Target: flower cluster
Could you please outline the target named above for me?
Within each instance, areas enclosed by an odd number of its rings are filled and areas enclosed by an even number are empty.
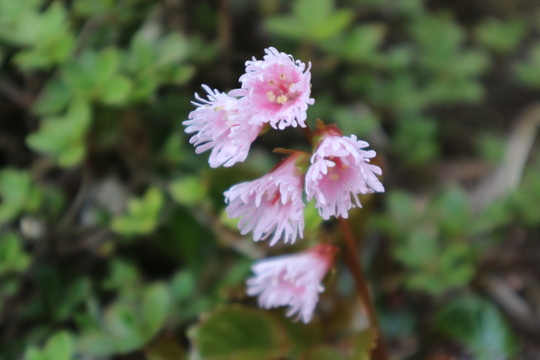
[[[281,240],[285,243],[294,243],[297,238],[303,238],[304,222],[304,189],[307,201],[314,199],[321,217],[326,220],[333,216],[347,218],[349,209],[362,206],[357,195],[385,191],[376,175],[381,175],[381,169],[369,162],[376,154],[371,150],[365,150],[369,144],[353,136],[345,137],[336,125],[324,125],[320,120],[311,140],[314,146],[312,155],[302,151],[287,151],[290,155],[261,178],[235,185],[225,192],[226,210],[230,218],[241,218],[238,225],[242,235],[251,232],[255,241],[270,239],[270,246]],[[246,61],[246,73],[240,77],[241,87],[226,94],[202,85],[208,95],[207,101],[196,94],[196,108],[183,123],[187,133],[194,133],[190,140],[198,153],[211,149],[209,163],[211,167],[231,166],[246,159],[251,145],[262,131],[270,127],[280,131],[288,126],[306,128],[307,108],[315,102],[310,96],[311,64],[307,65],[287,54],[279,52],[274,48],[268,48],[263,60]],[[332,266],[336,248],[328,244],[321,244],[299,254],[260,260],[253,267],[254,276],[247,281],[247,295],[258,295],[260,305],[265,308],[289,306],[288,317],[296,314],[304,323],[311,320],[319,294],[323,289],[321,281]]]

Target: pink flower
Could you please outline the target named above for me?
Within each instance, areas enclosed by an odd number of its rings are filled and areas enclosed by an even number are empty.
[[[381,175],[381,169],[377,166],[369,164],[370,159],[376,156],[375,151],[361,150],[370,145],[366,142],[358,140],[355,135],[344,137],[328,131],[323,137],[311,159],[312,164],[306,174],[306,187],[307,199],[311,200],[315,196],[317,207],[321,216],[326,220],[333,216],[347,218],[349,209],[357,206],[362,207],[357,195],[375,192],[384,192],[384,187],[374,174]]]
[[[294,243],[297,237],[303,238],[304,223],[302,193],[303,177],[296,165],[296,161],[305,154],[301,152],[296,152],[280,164],[272,171],[261,178],[253,181],[241,183],[233,187],[224,193],[228,205],[226,210],[230,218],[242,217],[239,226],[242,236],[252,230],[254,241],[264,240],[271,236],[270,245],[274,245],[282,236],[285,243]]]
[[[233,90],[230,94],[234,96],[246,96],[249,104],[250,120],[252,124],[270,123],[272,127],[282,129],[288,126],[298,126],[305,127],[306,113],[308,105],[314,104],[314,99],[310,98],[311,76],[309,70],[311,66],[309,62],[307,70],[305,64],[298,60],[294,61],[293,56],[279,52],[272,47],[265,50],[264,60],[254,60],[246,62],[246,73],[240,77],[241,89]]]
[[[208,94],[208,100],[204,100],[198,94],[194,94],[199,102],[191,102],[199,107],[189,114],[189,119],[182,123],[187,126],[186,133],[194,133],[189,142],[195,145],[197,154],[212,149],[209,159],[210,166],[214,168],[222,165],[228,167],[245,160],[248,154],[251,144],[257,137],[263,126],[250,125],[240,110],[244,106],[243,99],[238,99],[216,90],[212,91],[207,85],[202,86]]]
[[[289,306],[287,313],[289,317],[298,313],[297,319],[301,319],[305,324],[311,320],[320,293],[324,290],[321,281],[333,263],[333,258],[338,249],[328,244],[321,244],[309,250],[298,254],[282,256],[258,261],[252,268],[255,276],[247,280],[247,294],[251,296],[259,296],[258,301],[260,306],[267,309],[282,306]]]

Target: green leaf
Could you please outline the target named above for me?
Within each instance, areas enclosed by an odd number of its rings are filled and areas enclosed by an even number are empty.
[[[170,290],[174,299],[177,301],[184,301],[190,299],[194,294],[196,287],[196,280],[192,273],[187,271],[182,271],[175,275],[172,280],[170,286]]]
[[[26,139],[29,146],[36,150],[56,158],[60,166],[67,167],[78,164],[82,159],[86,153],[86,149],[84,145],[84,138],[91,122],[91,111],[90,104],[84,99],[79,97],[73,100],[70,104],[65,115],[62,117],[48,118],[43,120],[39,131],[31,134]]]
[[[139,327],[142,337],[146,342],[152,339],[162,327],[166,319],[170,306],[170,295],[167,288],[162,284],[156,284],[147,288],[143,294],[142,305],[140,311],[141,315],[141,319]]]
[[[465,32],[449,14],[440,14],[436,16],[425,16],[419,17],[416,21],[412,22],[410,30],[413,37],[420,46],[423,51],[441,60],[448,60],[448,56],[456,54],[465,38]]]
[[[72,336],[68,332],[62,331],[55,334],[50,338],[48,340],[42,350],[35,347],[29,347],[25,352],[24,360],[71,360],[74,354]]]
[[[120,75],[115,75],[109,79],[99,91],[98,98],[104,103],[110,105],[122,105],[126,103],[130,95],[133,86],[131,80],[124,76]]]
[[[110,264],[109,276],[103,283],[103,288],[107,290],[120,290],[118,291],[123,292],[131,288],[135,288],[139,279],[139,274],[136,266],[133,264],[124,260],[118,259],[114,259]]]
[[[24,50],[20,51],[15,55],[14,60],[22,69],[27,70],[33,69],[46,68],[63,63],[69,56],[74,44],[74,35],[70,30],[66,11],[63,5],[58,2],[54,2],[43,11],[36,10],[21,13],[13,25],[15,35],[9,40],[26,46]]]
[[[354,348],[353,352],[352,359],[357,360],[370,360],[370,355],[371,351],[376,345],[378,336],[375,330],[371,328],[366,329],[361,331],[352,339],[352,343],[354,344]]]
[[[61,332],[56,334],[48,340],[45,346],[43,351],[44,359],[49,360],[71,360],[73,353],[73,344],[72,339],[70,334],[66,332]]]
[[[399,245],[395,250],[395,256],[404,264],[414,268],[436,266],[439,253],[439,248],[436,229],[432,227],[426,227],[422,228],[419,228],[407,236],[406,240]]]
[[[189,49],[189,44],[185,38],[185,37],[178,33],[172,33],[160,40],[157,51],[158,56],[157,60],[154,65],[158,66],[171,65],[176,65],[187,57]]]
[[[199,178],[195,177],[185,177],[183,178],[174,180],[169,186],[169,190],[173,199],[180,204],[188,206],[196,205],[202,203],[206,196],[207,192],[207,184],[201,182]]]
[[[118,69],[119,61],[119,51],[115,48],[109,47],[101,52],[97,57],[95,67],[94,73],[96,77],[96,82],[100,84],[104,84],[109,81],[110,78],[115,75]]]
[[[24,360],[46,360],[39,350],[35,347],[29,347],[25,352]]]
[[[438,153],[438,143],[436,139],[437,130],[436,123],[433,119],[418,117],[403,117],[398,123],[397,131],[394,137],[394,146],[397,153],[403,155],[402,160],[411,165],[419,165],[428,163],[434,160]]]
[[[353,18],[353,14],[351,10],[347,9],[345,10],[338,10],[333,13],[318,26],[314,25],[310,32],[310,36],[313,40],[318,41],[326,40],[332,38],[337,35],[347,27],[351,22]],[[315,2],[310,2],[313,4]]]
[[[13,233],[7,233],[0,238],[0,276],[10,272],[20,272],[27,268],[30,262],[30,258],[24,251],[19,237]]]
[[[63,111],[68,105],[72,99],[73,94],[63,81],[57,80],[50,80],[46,85],[43,96],[39,98],[33,106],[33,110],[40,115],[51,115]]]
[[[164,203],[164,198],[162,192],[156,188],[149,188],[142,198],[133,198],[129,200],[127,213],[114,218],[111,224],[112,230],[122,235],[131,236],[139,234],[147,234],[153,231],[158,226],[159,215]]]
[[[527,28],[523,19],[517,18],[504,22],[495,18],[488,18],[477,26],[474,33],[476,40],[483,45],[498,53],[511,53],[519,44],[526,32]]]
[[[24,209],[27,196],[30,190],[31,182],[30,176],[28,172],[11,169],[7,169],[0,172],[0,224],[10,221],[18,216]]]
[[[439,311],[436,317],[436,324],[440,331],[450,337],[464,345],[473,353],[475,359],[482,360],[498,360],[513,359],[516,351],[516,341],[506,323],[496,307],[491,303],[483,299],[474,297],[464,297],[455,299]]]
[[[527,60],[520,62],[515,65],[515,72],[518,78],[524,83],[532,87],[540,87],[540,43],[537,43],[532,46]]]
[[[335,348],[328,346],[322,345],[313,348],[306,352],[305,353],[306,359],[315,360],[330,360],[343,359],[345,358],[342,352]]]
[[[198,357],[208,360],[250,360],[254,359],[263,360],[269,360],[284,357],[288,352],[289,346],[286,335],[283,330],[273,318],[269,312],[235,306],[222,308],[211,313],[204,317],[201,322],[191,329],[188,334],[193,344],[193,350]]]
[[[317,1],[303,0],[296,0],[293,5],[293,11],[294,15],[289,15],[271,18],[267,20],[265,24],[269,31],[276,34],[296,39],[309,39],[315,41],[327,40],[335,36],[349,25],[353,18],[353,13],[350,9],[334,10],[334,2],[331,0],[321,0]]]
[[[319,0],[315,2],[307,0],[296,0],[293,5],[293,11],[297,18],[301,20],[304,25],[322,25],[321,21],[325,20],[330,13],[332,12],[334,4],[332,0]]]
[[[369,24],[355,27],[345,39],[344,43],[339,46],[339,49],[335,49],[341,53],[348,61],[356,61],[369,60],[373,58],[376,52],[377,48],[383,41],[386,30],[385,26],[381,24]]]
[[[55,301],[55,307],[52,315],[56,321],[60,321],[69,319],[83,302],[87,299],[89,294],[90,294],[91,284],[89,279],[85,277],[81,277],[68,284],[64,284],[62,287],[62,291],[56,296],[58,297]]]
[[[145,346],[158,332],[162,327],[170,311],[171,298],[166,286],[158,283],[142,288],[134,288],[132,294],[125,294],[109,306],[97,320],[98,328],[91,328],[80,336],[79,350],[86,354],[103,357],[114,354],[130,352]]]
[[[125,302],[117,302],[110,306],[106,311],[103,320],[103,327],[104,333],[108,336],[116,339],[117,343],[115,347],[117,352],[128,352],[138,348],[144,344],[144,340],[142,338],[137,325],[137,321],[138,311],[132,306]]]
[[[73,8],[75,13],[80,16],[89,18],[93,16],[103,16],[112,10],[114,5],[114,1],[110,0],[75,0],[73,3]]]
[[[461,187],[454,186],[447,189],[438,197],[434,200],[428,212],[434,216],[441,230],[448,235],[459,235],[465,233],[471,221],[471,212],[468,194]]]
[[[323,220],[319,213],[318,209],[316,207],[316,203],[313,198],[310,202],[308,202],[304,208],[305,230],[306,233],[319,231],[321,223],[323,222]],[[234,228],[238,230],[238,220],[234,224]]]

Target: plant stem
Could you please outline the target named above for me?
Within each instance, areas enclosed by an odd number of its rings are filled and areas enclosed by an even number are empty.
[[[377,334],[376,343],[374,347],[371,351],[371,358],[374,360],[387,360],[388,358],[384,341],[378,322],[376,314],[370,294],[367,282],[358,258],[358,251],[352,230],[349,221],[343,218],[338,218],[342,230],[347,250],[343,252],[347,266],[355,282],[360,298],[363,311],[368,315],[370,326]]]
[[[313,139],[312,141],[313,134],[310,128],[306,124],[306,127],[301,127],[302,130],[306,138],[309,143],[310,146],[314,145],[313,144]]]

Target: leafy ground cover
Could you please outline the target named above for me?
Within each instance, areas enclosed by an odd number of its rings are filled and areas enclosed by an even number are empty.
[[[284,252],[283,247],[257,244],[239,234],[236,222],[225,215],[222,193],[236,183],[264,175],[280,157],[270,150],[285,143],[295,148],[305,147],[301,134],[289,129],[277,135],[269,133],[257,140],[247,161],[233,168],[208,169],[207,155],[195,155],[181,124],[189,115],[194,92],[202,93],[200,83],[225,90],[236,88],[246,60],[261,55],[270,45],[312,64],[312,94],[317,103],[308,109],[308,123],[313,127],[318,117],[368,141],[378,154],[376,162],[383,170],[386,192],[363,198],[364,207],[350,214],[390,355],[398,359],[537,359],[540,355],[540,214],[540,162],[536,134],[540,118],[540,5],[535,1],[474,0],[463,2],[408,0],[292,0],[222,1],[0,0],[0,358],[36,360],[91,359],[366,359],[375,335],[367,331],[351,277],[340,262],[328,277],[313,321],[307,325],[286,319],[282,310],[258,310],[256,299],[246,296],[244,282],[255,259]],[[321,223],[313,206],[307,206],[305,238],[294,246],[301,251],[314,239],[337,239],[342,236],[336,222]]]

